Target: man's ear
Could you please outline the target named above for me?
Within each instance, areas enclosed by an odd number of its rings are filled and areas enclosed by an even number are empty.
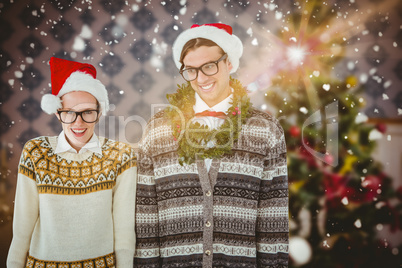
[[[227,60],[228,64],[229,73],[232,69],[233,67],[233,66],[230,61],[231,60]]]
[[[57,112],[55,113],[54,113],[58,119],[60,121],[61,121],[60,118],[59,114]]]

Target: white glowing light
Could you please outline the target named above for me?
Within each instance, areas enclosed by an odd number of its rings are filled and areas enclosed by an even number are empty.
[[[369,140],[378,140],[382,138],[383,134],[379,131],[376,129],[372,129],[369,134]]]
[[[383,225],[382,224],[378,224],[377,223],[376,228],[378,231],[382,231],[383,229]]]
[[[308,109],[306,107],[302,107],[298,110],[304,114],[307,114],[308,113]]]
[[[360,219],[357,219],[354,223],[355,227],[360,228],[362,227],[362,224]]]
[[[368,117],[363,113],[361,113],[359,112],[356,117],[355,119],[355,123],[358,124],[363,123],[368,121]]]
[[[287,51],[287,56],[291,63],[295,66],[303,64],[303,61],[305,57],[305,53],[306,54],[303,48],[297,47],[289,47]]]
[[[348,199],[345,195],[344,199],[343,197],[341,201],[343,203],[341,204],[348,205],[349,204]]]
[[[258,90],[258,83],[256,82],[252,82],[254,83],[250,83],[247,87],[247,89],[249,92],[253,92]]]
[[[119,26],[124,27],[128,24],[129,20],[130,19],[126,16],[128,15],[120,14],[118,16],[117,14],[116,22]]]
[[[74,40],[74,42],[73,47],[72,45],[73,50],[81,52],[85,50],[85,42],[81,37],[77,36],[76,36]]]
[[[258,46],[258,42],[257,38],[254,38],[251,43],[252,45],[257,46]]]
[[[281,12],[276,11],[275,14],[275,19],[279,20],[282,19],[283,15],[283,13]]]
[[[187,11],[187,7],[185,6],[181,8],[179,12],[181,15],[185,15]]]
[[[15,71],[15,73],[14,73],[16,78],[22,78],[23,74],[21,71]]]
[[[329,91],[330,89],[330,84],[325,84],[322,86],[325,91]]]
[[[384,88],[387,88],[391,86],[392,85],[392,81],[389,80],[384,83]]]
[[[298,266],[303,265],[309,262],[312,256],[312,250],[311,246],[306,239],[305,239],[301,237],[291,237],[289,240],[289,254],[293,260],[297,265]]]

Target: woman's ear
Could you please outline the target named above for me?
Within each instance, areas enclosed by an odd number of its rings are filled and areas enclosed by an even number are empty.
[[[95,123],[98,123],[100,119],[100,118],[102,115],[102,111],[99,111],[98,117]]]

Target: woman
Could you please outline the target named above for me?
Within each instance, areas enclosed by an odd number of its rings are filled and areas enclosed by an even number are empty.
[[[132,267],[135,244],[134,225],[134,210],[137,167],[133,149],[124,143],[97,136],[94,132],[95,125],[98,121],[101,114],[105,114],[109,107],[107,92],[104,86],[96,77],[96,69],[91,65],[51,57],[50,61],[52,93],[43,96],[41,105],[43,110],[50,114],[55,114],[61,123],[63,130],[58,137],[38,137],[27,142],[23,149],[19,165],[13,225],[13,237],[7,260],[7,268],[37,267]]]

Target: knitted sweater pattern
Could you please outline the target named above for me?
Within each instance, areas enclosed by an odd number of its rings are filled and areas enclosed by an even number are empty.
[[[26,142],[20,161],[19,172],[36,181],[39,193],[58,194],[65,194],[69,195],[82,194],[108,189],[112,189],[115,184],[116,177],[126,170],[136,165],[134,154],[126,144],[106,139],[102,147],[102,155],[94,153],[87,158],[77,161],[66,159],[54,153],[49,141],[47,137],[40,137]]]
[[[286,156],[286,147],[283,130],[275,118],[252,107],[250,118],[242,127],[238,140],[233,143],[232,154],[224,156],[220,159],[213,159],[209,173],[203,160],[197,160],[194,164],[181,166],[178,162],[177,148],[179,143],[174,140],[169,123],[164,116],[164,111],[157,114],[150,121],[141,141],[139,151],[138,178],[136,201],[136,226],[137,242],[134,263],[135,267],[268,267],[287,267],[288,259],[288,190]]]
[[[109,255],[112,261],[116,253],[117,267],[130,267],[127,263],[132,265],[135,243],[134,218],[137,165],[137,161],[134,149],[127,144],[100,137],[102,155],[89,151],[79,154],[68,152],[54,153],[57,143],[57,137],[38,137],[27,142],[23,149],[18,170],[18,178],[15,205],[13,228],[13,240],[10,248],[7,262],[9,267],[22,267],[28,254],[31,261],[35,260],[45,264],[72,262],[102,258]]]

